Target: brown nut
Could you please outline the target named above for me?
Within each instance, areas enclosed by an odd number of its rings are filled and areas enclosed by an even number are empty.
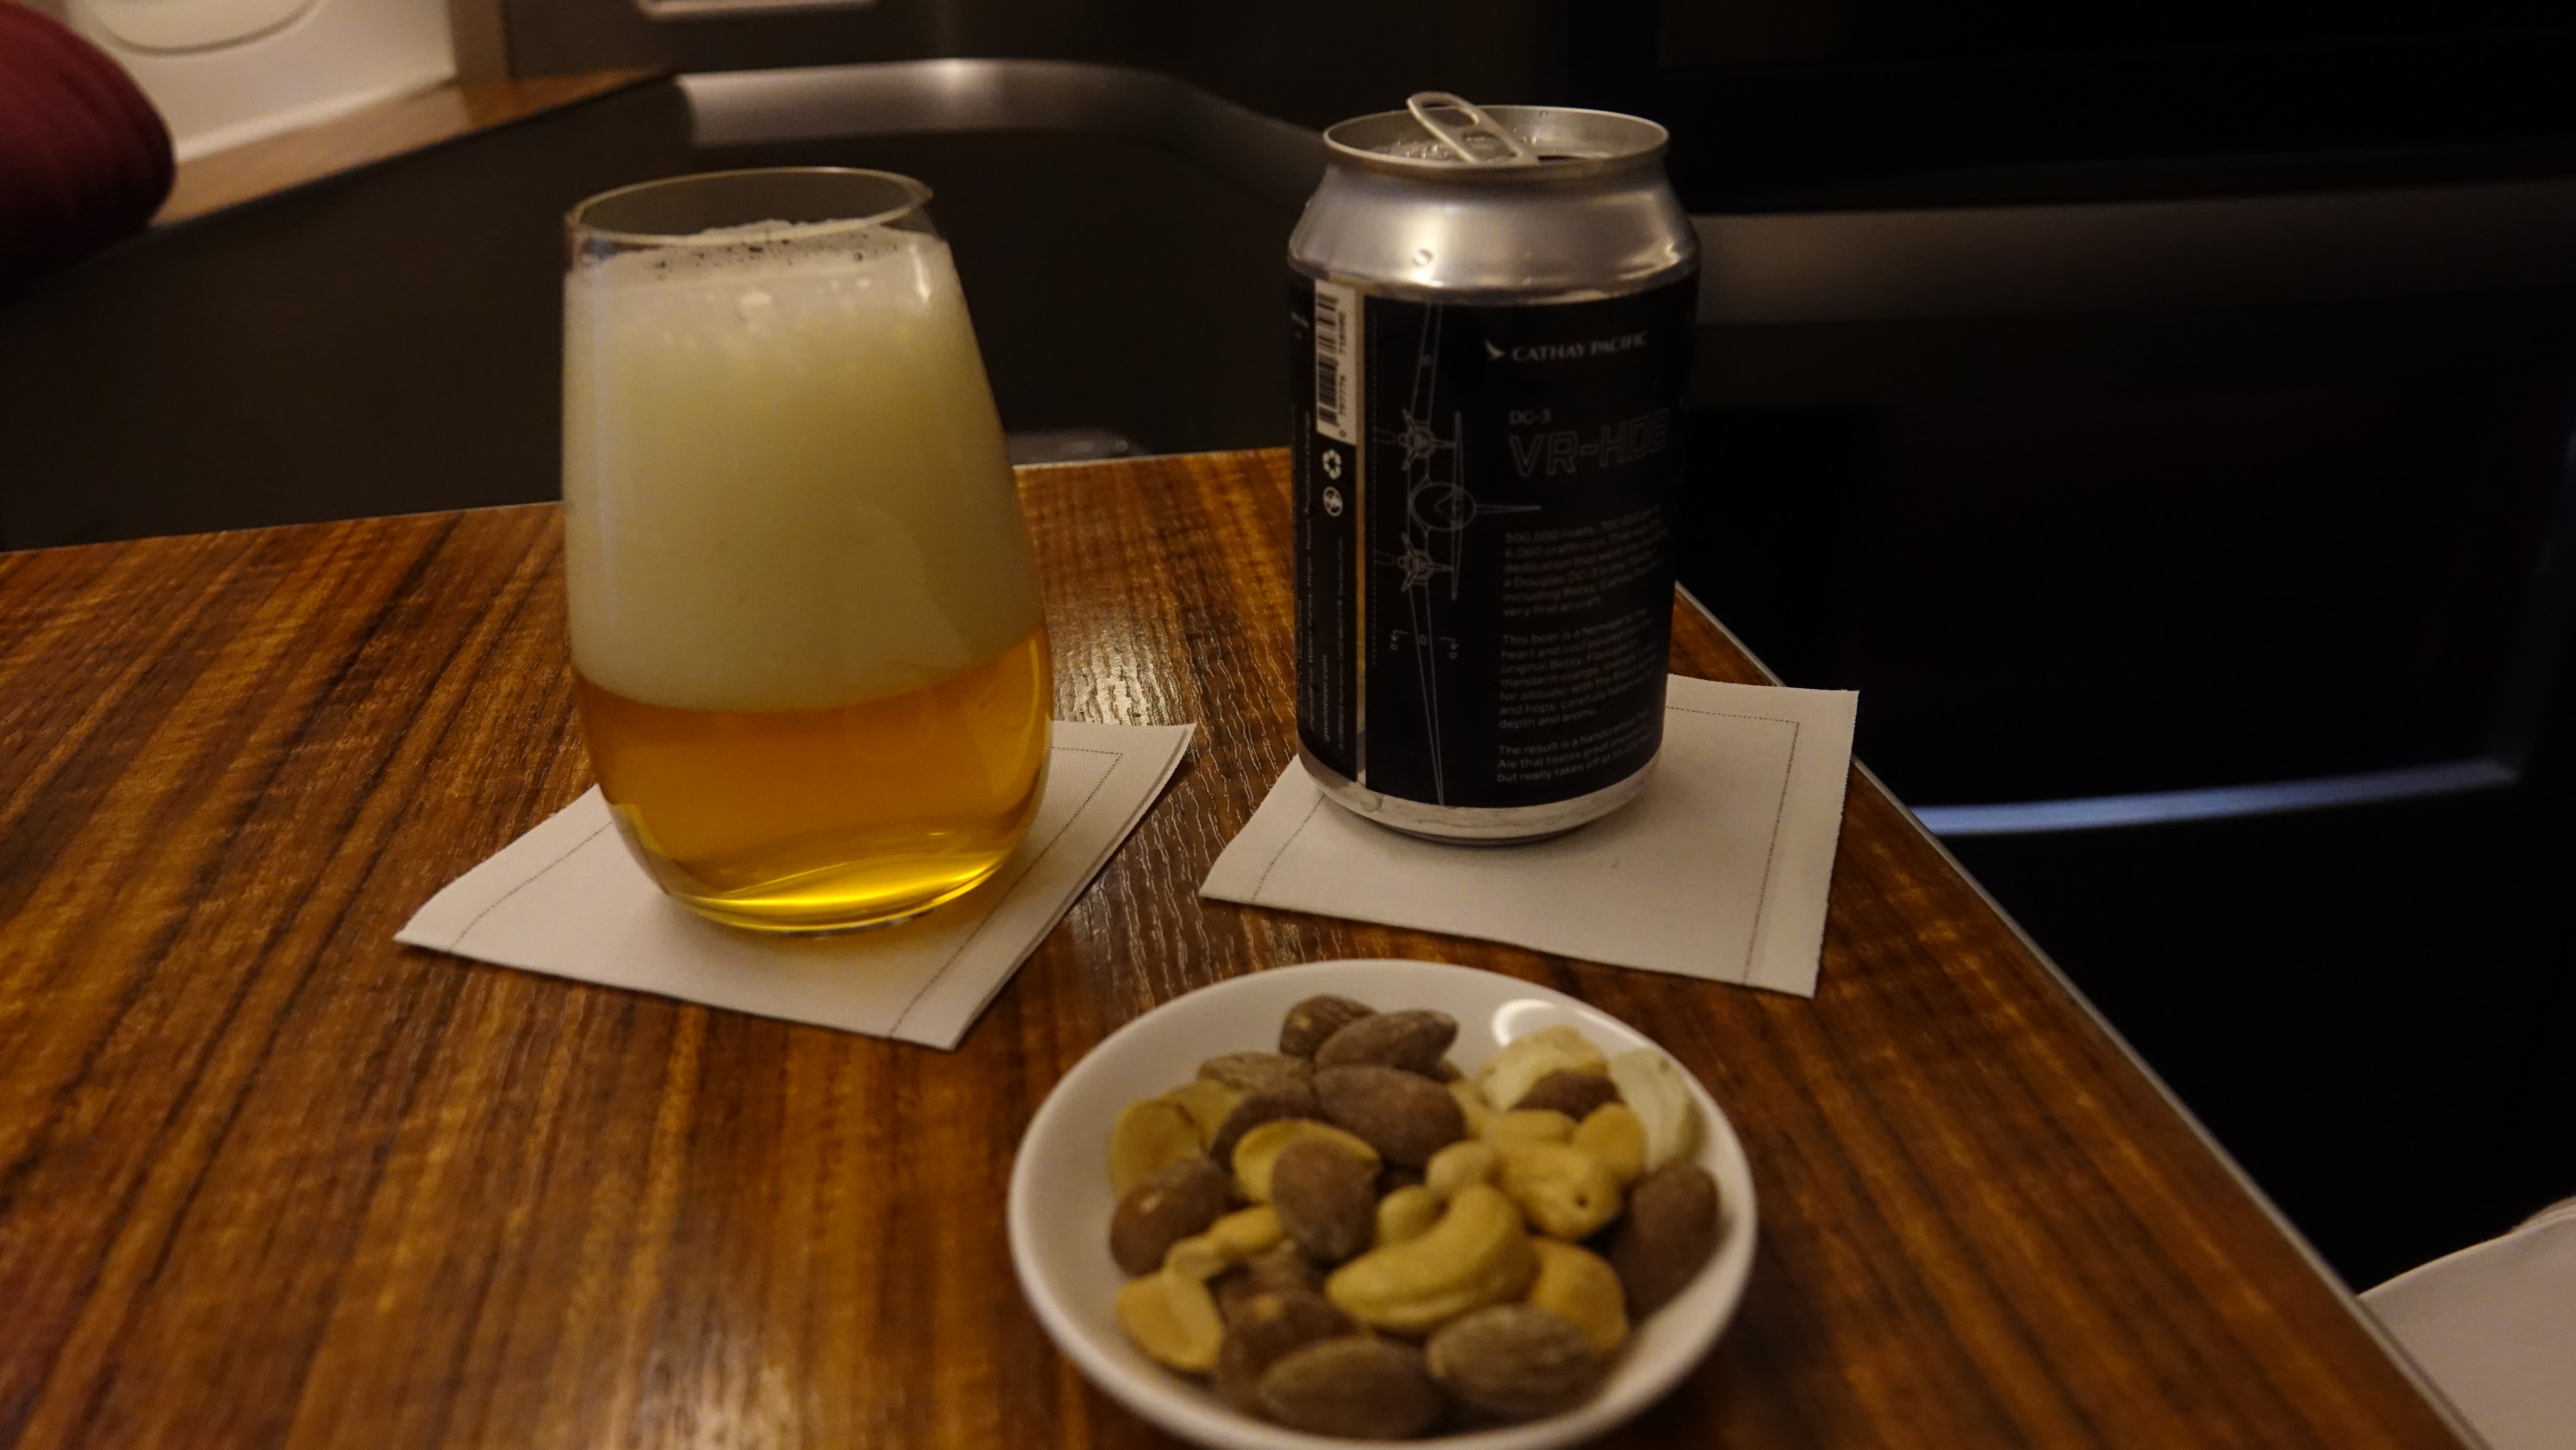
[[[1421,1433],[1435,1422],[1443,1410],[1442,1395],[1427,1373],[1421,1351],[1393,1340],[1353,1336],[1321,1340],[1295,1349],[1273,1363],[1258,1382],[1261,1406],[1278,1422],[1313,1433],[1356,1439],[1404,1439]]]
[[[1307,1292],[1321,1294],[1322,1277],[1292,1241],[1284,1241],[1251,1257],[1243,1264],[1210,1282],[1220,1307],[1229,1324],[1249,1299],[1265,1293]]]
[[[1230,1166],[1235,1148],[1244,1134],[1268,1122],[1294,1118],[1315,1118],[1318,1113],[1310,1084],[1301,1082],[1290,1087],[1244,1094],[1230,1111],[1207,1146],[1208,1157],[1221,1166]]]
[[[1225,1329],[1211,1293],[1203,1282],[1168,1270],[1131,1280],[1118,1292],[1115,1317],[1132,1340],[1152,1358],[1172,1368],[1199,1374],[1213,1368]]]
[[[1717,1244],[1720,1206],[1715,1178],[1695,1163],[1675,1163],[1642,1176],[1629,1191],[1627,1218],[1612,1242],[1609,1259],[1621,1278],[1630,1314],[1640,1319],[1660,1308],[1688,1284]]]
[[[1110,1226],[1110,1253],[1121,1269],[1131,1277],[1152,1272],[1161,1265],[1172,1244],[1204,1231],[1224,1212],[1232,1192],[1231,1179],[1205,1158],[1195,1156],[1164,1165],[1120,1200]]]
[[[1558,1069],[1539,1079],[1512,1107],[1515,1111],[1546,1109],[1564,1113],[1578,1124],[1603,1104],[1621,1101],[1618,1088],[1604,1072]]]
[[[1237,1186],[1247,1199],[1259,1205],[1270,1202],[1272,1173],[1279,1155],[1296,1142],[1311,1140],[1323,1141],[1359,1159],[1373,1178],[1381,1161],[1375,1149],[1348,1131],[1314,1119],[1282,1119],[1255,1127],[1238,1141],[1231,1161]]]
[[[1470,1406],[1507,1419],[1526,1420],[1567,1410],[1589,1398],[1602,1379],[1603,1363],[1578,1327],[1553,1311],[1526,1304],[1506,1304],[1470,1312],[1437,1331],[1425,1345],[1427,1366],[1438,1383]]]
[[[1270,1181],[1271,1202],[1287,1235],[1313,1260],[1335,1264],[1370,1247],[1375,1218],[1375,1177],[1367,1165],[1340,1147],[1310,1139],[1289,1145],[1273,1162]]]
[[[1198,1068],[1197,1077],[1215,1081],[1247,1094],[1282,1088],[1291,1088],[1311,1077],[1312,1066],[1305,1058],[1276,1053],[1247,1051],[1226,1054],[1204,1061]]]
[[[1319,1069],[1336,1066],[1369,1065],[1391,1067],[1431,1076],[1457,1033],[1457,1021],[1443,1012],[1410,1009],[1372,1014],[1349,1023],[1316,1049],[1313,1065]]]
[[[1442,1085],[1426,1077],[1394,1068],[1371,1065],[1321,1067],[1314,1076],[1314,1092],[1324,1119],[1355,1133],[1391,1161],[1414,1166],[1425,1165],[1434,1153],[1465,1136],[1464,1117],[1455,1099]]]
[[[1354,1325],[1325,1299],[1309,1290],[1252,1294],[1227,1314],[1227,1325],[1214,1368],[1214,1387],[1227,1402],[1247,1414],[1263,1414],[1258,1388],[1260,1378],[1273,1362],[1294,1350],[1314,1341],[1353,1333]]]
[[[1623,1288],[1612,1265],[1585,1248],[1542,1237],[1532,1239],[1540,1269],[1525,1302],[1557,1313],[1576,1325],[1596,1353],[1608,1357],[1624,1340],[1628,1331]]]
[[[1109,1171],[1114,1192],[1123,1198],[1156,1171],[1175,1161],[1202,1155],[1202,1144],[1196,1127],[1181,1107],[1158,1098],[1129,1103],[1114,1119],[1109,1146]]]
[[[1342,1028],[1359,1019],[1373,1014],[1375,1009],[1345,996],[1326,994],[1306,999],[1290,1008],[1282,1023],[1278,1049],[1281,1054],[1311,1059],[1320,1046]]]

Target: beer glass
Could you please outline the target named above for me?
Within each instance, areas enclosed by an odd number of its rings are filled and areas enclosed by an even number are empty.
[[[1050,657],[1028,541],[998,420],[949,249],[927,218],[928,188],[887,172],[803,168],[694,175],[630,187],[586,200],[567,219],[564,484],[567,594],[578,707],[601,788],[628,846],[667,893],[713,920],[769,932],[828,932],[895,921],[968,891],[1002,864],[1024,835],[1044,785],[1052,698]]]

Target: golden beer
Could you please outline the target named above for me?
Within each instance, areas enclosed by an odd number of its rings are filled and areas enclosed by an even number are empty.
[[[566,323],[566,575],[578,704],[602,790],[633,853],[673,898],[720,922],[773,931],[835,930],[899,919],[966,892],[1000,866],[1025,834],[1043,789],[1052,699],[1047,639],[1004,443],[947,246],[922,221],[800,221],[853,176],[896,185],[914,217],[926,190],[882,174],[799,172],[686,178],[637,193],[741,184],[749,226],[660,237],[615,216],[621,192],[578,211]],[[609,242],[584,248],[582,227],[601,227]]]
[[[973,887],[1004,861],[1026,830],[1042,786],[1051,698],[1047,642],[1041,629],[992,660],[932,685],[835,707],[762,711],[672,710],[627,699],[575,675],[599,779],[623,830],[667,892],[717,919],[758,927],[874,919],[933,906]]]

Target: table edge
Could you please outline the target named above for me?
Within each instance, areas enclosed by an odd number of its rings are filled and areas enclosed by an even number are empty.
[[[2082,989],[1986,887],[1876,774],[1855,754],[1851,763],[1856,776],[1892,806],[1944,863],[1961,878],[2072,1003],[2146,1082],[2327,1286],[2335,1291],[2343,1306],[2452,1431],[2467,1445],[2486,1444],[2467,1419],[2327,1262],[2304,1235],[2163,1078],[2089,998]],[[1786,682],[1686,586],[1676,583],[1676,593],[1774,686]]]

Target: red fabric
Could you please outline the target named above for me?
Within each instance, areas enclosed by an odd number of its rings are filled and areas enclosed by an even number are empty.
[[[30,281],[146,226],[170,191],[174,167],[169,131],[148,98],[112,58],[59,22],[12,0],[0,0],[0,298],[16,294]]]

